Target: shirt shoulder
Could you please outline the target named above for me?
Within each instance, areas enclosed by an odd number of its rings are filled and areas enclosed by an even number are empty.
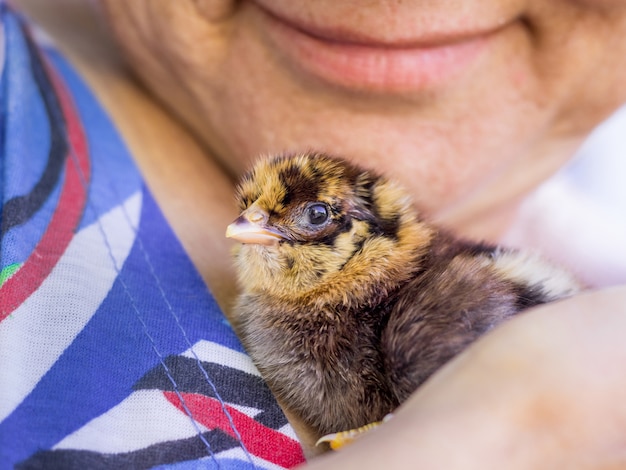
[[[86,468],[98,463],[118,468],[172,464],[204,459],[235,468],[292,466],[303,461],[302,451],[292,429],[159,209],[113,123],[73,68],[49,43],[42,43],[33,29],[21,16],[0,2],[2,25],[1,103],[3,116],[0,146],[0,203],[2,207],[0,257],[0,382],[4,384],[0,392],[0,460],[8,466]]]

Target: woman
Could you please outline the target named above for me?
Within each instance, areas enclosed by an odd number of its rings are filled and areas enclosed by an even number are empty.
[[[464,235],[495,241],[520,230],[516,216],[522,199],[565,164],[590,131],[624,101],[626,67],[618,61],[625,51],[626,9],[620,0],[597,2],[528,0],[497,2],[382,2],[193,1],[167,2],[102,0],[95,20],[81,2],[54,3],[33,0],[17,2],[48,31],[97,96],[120,131],[160,209],[223,310],[227,313],[234,291],[224,227],[236,216],[232,201],[233,183],[257,154],[310,149],[328,150],[388,173],[414,190],[415,199],[436,219]],[[617,395],[624,384],[620,368],[626,354],[620,337],[626,292],[623,287],[585,295],[526,314],[493,332],[448,366],[416,393],[383,431],[367,437],[352,447],[314,463],[324,468],[377,468],[384,464],[430,468],[572,468],[623,466],[620,436],[626,412]],[[192,370],[213,374],[200,350],[212,325],[193,319],[181,297],[199,295],[194,279],[159,276],[148,295],[124,276],[130,262],[121,255],[112,275],[134,323],[116,323],[146,336],[155,356],[140,367],[136,357],[140,347],[109,351],[110,384],[121,382],[119,369],[134,369],[113,399],[88,401],[92,408],[73,421],[57,415],[54,423],[70,423],[47,440],[26,446],[13,463],[55,462],[87,455],[102,465],[148,464],[181,462],[184,455],[210,458],[219,467],[220,451],[205,430],[221,426],[197,418],[207,401],[195,408],[191,389],[181,389],[185,357],[204,366]],[[135,428],[138,417],[164,408],[142,400],[153,390],[194,419],[188,437],[201,442],[200,451],[185,454],[182,431],[172,438],[150,418],[133,433],[138,442],[95,445],[96,440],[109,442],[95,429]],[[75,389],[40,385],[51,373],[45,368],[7,412],[3,432],[15,429],[34,409],[45,415],[44,399],[52,395],[59,411]],[[245,418],[227,407],[225,433],[241,445],[235,460],[253,465],[273,457],[258,452],[252,437],[237,435]],[[67,375],[74,377],[82,357],[88,366],[105,346],[69,341]],[[142,191],[143,203],[136,216],[125,184],[120,216],[146,232],[150,195]],[[39,329],[30,321],[20,348],[0,348],[7,365],[24,360],[32,371],[35,354],[22,346]],[[128,63],[151,95],[126,76],[99,22],[106,21]],[[166,311],[175,299],[169,325],[149,324],[149,297],[162,298],[161,307]],[[143,458],[161,442],[178,442],[175,459],[159,462]],[[169,328],[200,332],[175,347],[158,335]],[[145,236],[144,262],[170,248]],[[211,338],[211,358],[221,346],[236,349],[227,331],[219,339]],[[240,372],[247,368],[233,358],[215,362]],[[4,384],[18,383],[19,374],[4,367]],[[575,267],[580,265],[576,252],[558,254]],[[83,392],[91,395],[105,382],[100,378]],[[141,303],[128,301],[129,293],[141,292]],[[297,450],[291,460],[273,463],[286,466],[298,463]],[[175,239],[155,229],[154,234],[176,244]],[[132,415],[132,403],[149,403]],[[114,410],[135,420],[116,419]],[[531,245],[531,239],[517,237],[519,244]],[[92,174],[102,174],[95,159]]]

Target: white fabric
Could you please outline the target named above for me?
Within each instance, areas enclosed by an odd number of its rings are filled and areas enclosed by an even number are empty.
[[[70,244],[50,275],[34,293],[7,318],[0,323],[0,363],[4,365],[0,370],[0,384],[12,384],[0,388],[0,421],[10,414],[39,381],[80,332],[98,308],[109,291],[135,240],[135,233],[131,226],[138,224],[142,200],[142,194],[137,192],[126,200],[123,206],[117,206],[74,236]]]
[[[513,225],[502,241],[504,244],[535,249],[551,259],[569,268],[583,281],[593,287],[603,287],[626,283],[626,105],[595,130],[570,163],[526,198]]]

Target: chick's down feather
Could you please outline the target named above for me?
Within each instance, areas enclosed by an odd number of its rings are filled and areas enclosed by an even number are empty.
[[[399,405],[436,370],[493,327],[524,309],[575,294],[580,288],[573,276],[533,255],[492,245],[462,240],[426,221],[403,189],[382,175],[325,154],[310,153],[262,159],[241,181],[237,195],[241,215],[228,227],[226,235],[241,242],[235,256],[240,292],[236,309],[236,319],[243,343],[279,400],[320,435],[355,428],[381,419]]]

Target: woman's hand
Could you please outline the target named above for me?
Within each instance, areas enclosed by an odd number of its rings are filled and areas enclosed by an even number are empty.
[[[322,457],[314,461],[312,468],[342,468],[498,469],[625,468],[626,461],[626,286],[607,290],[587,293],[568,300],[546,305],[519,316],[487,335],[446,366],[413,395],[388,423],[338,453]]]

